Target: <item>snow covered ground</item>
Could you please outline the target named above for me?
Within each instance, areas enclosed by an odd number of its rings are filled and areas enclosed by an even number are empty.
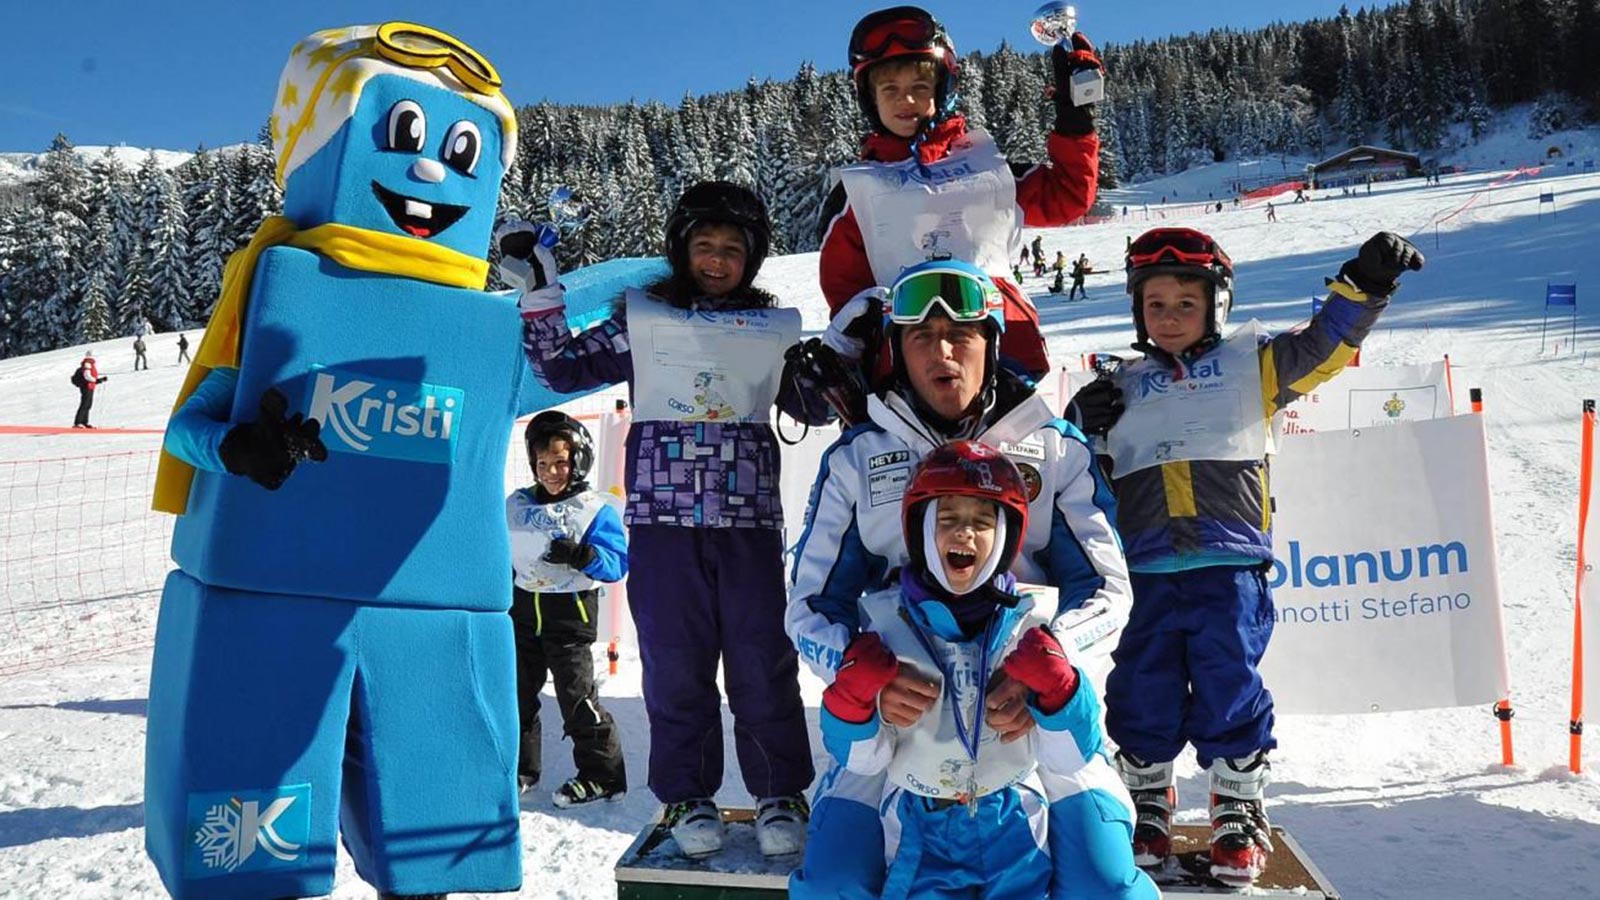
[[[1411,182],[1375,186],[1370,196],[1319,195],[1308,205],[1281,205],[1274,225],[1257,206],[1152,222],[1208,229],[1234,257],[1239,269],[1237,322],[1253,316],[1278,330],[1305,318],[1309,299],[1368,234],[1384,228],[1413,236],[1428,255],[1427,270],[1412,275],[1363,352],[1365,365],[1429,361],[1450,353],[1457,387],[1484,388],[1514,703],[1518,768],[1501,769],[1495,723],[1486,709],[1280,719],[1271,816],[1293,831],[1335,885],[1351,898],[1593,897],[1600,894],[1600,748],[1591,747],[1586,775],[1565,777],[1580,400],[1600,396],[1600,325],[1587,310],[1600,290],[1600,174],[1582,172],[1583,158],[1594,158],[1592,132],[1574,170],[1560,167],[1490,188],[1505,172],[1479,169],[1430,187]],[[148,651],[0,677],[0,897],[163,897],[142,847],[141,778]],[[621,723],[635,791],[619,804],[558,814],[544,793],[524,803],[525,897],[614,897],[609,868],[656,807],[643,787],[647,734],[636,657],[625,652],[621,673],[606,680],[601,693]],[[102,370],[112,377],[93,414],[97,425],[159,429],[177,386],[175,335],[149,338],[153,371],[133,373],[130,340],[97,346]],[[1042,295],[1045,281],[1030,278],[1057,364],[1076,367],[1081,353],[1126,347],[1132,332],[1118,274],[1091,275],[1089,300],[1070,304]],[[0,362],[0,425],[66,425],[76,400],[66,377],[82,353],[79,348]],[[90,455],[153,447],[155,435],[94,433],[18,436],[0,432],[0,462]],[[1132,220],[1042,232],[1047,251],[1085,252],[1098,267],[1116,271],[1126,239],[1148,225]],[[825,314],[815,291],[815,253],[771,260],[761,282],[806,311],[808,327],[819,327]],[[1560,353],[1538,351],[1545,281],[1577,281],[1581,314],[1576,345],[1564,338]],[[1134,204],[1166,191],[1188,200],[1233,176],[1235,164],[1224,163],[1109,197]],[[1205,785],[1191,758],[1178,770],[1186,820],[1200,821]],[[545,756],[550,788],[565,775],[570,757],[557,729],[547,729]],[[345,860],[335,898],[369,897]],[[1557,213],[1539,215],[1538,193],[1555,192]],[[747,802],[733,775],[719,800]],[[804,688],[814,716],[821,686],[808,679]]]

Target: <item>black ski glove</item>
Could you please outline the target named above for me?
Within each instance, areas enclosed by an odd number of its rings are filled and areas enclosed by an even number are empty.
[[[99,376],[96,381],[96,384],[101,384],[105,383],[109,380],[109,376]]]
[[[1087,435],[1105,435],[1116,423],[1124,411],[1123,392],[1109,378],[1097,378],[1079,390],[1069,402],[1063,416]]]
[[[1074,106],[1071,94],[1071,78],[1074,73],[1090,69],[1105,70],[1091,42],[1080,32],[1072,35],[1072,50],[1059,43],[1052,48],[1051,55],[1054,80],[1053,98],[1056,110],[1055,132],[1065,136],[1079,136],[1095,132],[1095,118],[1094,105]]]
[[[1362,245],[1356,258],[1346,261],[1340,269],[1339,277],[1370,296],[1387,298],[1397,289],[1399,276],[1406,271],[1422,270],[1425,260],[1423,254],[1405,238],[1391,232],[1378,232]]]
[[[219,454],[228,472],[247,477],[269,490],[278,490],[299,462],[308,459],[319,463],[327,459],[327,449],[320,439],[320,422],[314,419],[307,420],[298,412],[286,419],[288,400],[281,391],[273,387],[263,394],[260,403],[260,416],[255,422],[241,423],[230,429],[219,446]]]
[[[594,561],[596,554],[591,546],[564,537],[555,539],[551,543],[549,549],[543,557],[543,561],[557,565],[565,565],[580,572]]]

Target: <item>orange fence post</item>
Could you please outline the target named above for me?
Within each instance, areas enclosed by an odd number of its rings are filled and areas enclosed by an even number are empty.
[[[1455,414],[1453,386],[1453,378],[1451,364],[1449,354],[1445,354],[1444,359],[1447,381],[1447,394],[1449,402],[1451,415]]]
[[[1591,399],[1583,402],[1580,472],[1580,488],[1575,600],[1573,659],[1573,678],[1571,712],[1569,720],[1569,772],[1579,774],[1582,770],[1581,753],[1583,722],[1583,663],[1582,586],[1587,563],[1584,555],[1585,528],[1592,487],[1593,442],[1596,419],[1596,402]]]
[[[1493,714],[1499,721],[1499,726],[1502,754],[1502,764],[1509,767],[1515,765],[1514,758],[1512,727],[1511,721],[1514,715],[1511,701],[1506,697],[1497,702],[1493,708]],[[1481,388],[1473,387],[1469,392],[1472,413],[1483,414],[1483,400]]]

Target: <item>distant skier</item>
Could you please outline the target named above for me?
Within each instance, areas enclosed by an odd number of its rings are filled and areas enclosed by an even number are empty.
[[[95,426],[89,425],[89,415],[94,399],[94,392],[98,385],[105,383],[109,378],[98,373],[96,362],[91,351],[84,358],[71,377],[72,383],[79,391],[79,403],[74,420],[73,427],[91,429]]]
[[[1278,220],[1274,204],[1269,201],[1266,206],[1267,220],[1269,222],[1277,222]]]
[[[1073,300],[1075,295],[1080,299],[1087,299],[1085,284],[1086,275],[1092,272],[1092,267],[1085,254],[1081,253],[1077,260],[1073,264],[1071,272],[1072,283],[1067,300]]]
[[[133,349],[135,353],[135,358],[133,367],[136,372],[141,369],[148,370],[149,366],[146,354],[146,345],[141,334],[135,337],[133,345]]]
[[[177,344],[179,350],[178,363],[183,363],[191,361],[188,351],[189,343],[185,335],[180,332]]]

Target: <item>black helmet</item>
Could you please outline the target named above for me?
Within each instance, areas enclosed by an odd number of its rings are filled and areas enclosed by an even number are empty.
[[[742,229],[746,235],[747,257],[740,288],[749,287],[768,253],[770,245],[770,227],[766,206],[759,196],[747,188],[726,181],[707,181],[698,183],[685,190],[665,223],[667,257],[675,273],[686,273],[688,269],[688,237],[694,226],[711,223],[731,225]]]
[[[538,446],[547,446],[552,439],[559,438],[570,443],[571,469],[570,483],[575,484],[586,481],[594,461],[594,452],[591,437],[583,424],[574,418],[558,410],[546,410],[536,415],[529,421],[525,431],[525,441],[530,468],[536,468]]]

